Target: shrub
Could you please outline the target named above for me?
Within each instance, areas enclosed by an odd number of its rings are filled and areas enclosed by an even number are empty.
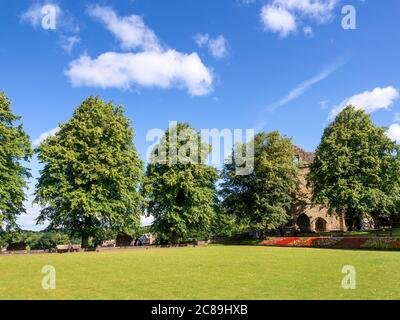
[[[304,238],[272,238],[262,242],[261,244],[267,246],[275,246],[298,247],[330,248],[343,249],[375,249],[396,250],[400,250],[400,237],[311,237],[306,237]]]

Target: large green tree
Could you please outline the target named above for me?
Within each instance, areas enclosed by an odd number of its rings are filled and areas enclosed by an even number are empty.
[[[325,130],[320,144],[316,152],[316,158],[310,168],[309,181],[314,190],[313,198],[315,202],[327,205],[333,211],[340,215],[345,214],[348,224],[351,229],[360,221],[369,216],[374,218],[389,217],[396,209],[399,199],[399,184],[400,174],[399,147],[385,135],[385,129],[376,127],[367,113],[352,106],[347,106]]]
[[[283,137],[278,132],[262,133],[257,134],[252,142],[245,144],[237,144],[235,154],[245,153],[244,160],[254,162],[254,171],[248,175],[237,175],[239,165],[236,159],[232,154],[232,160],[225,164],[222,174],[223,181],[221,185],[222,209],[227,213],[249,222],[251,227],[260,231],[261,237],[266,230],[274,230],[285,225],[288,220],[287,212],[291,205],[296,189],[297,168],[295,164],[295,149],[291,139]]]
[[[44,165],[37,186],[36,201],[44,207],[38,219],[38,224],[49,220],[52,228],[62,228],[72,235],[82,237],[82,247],[87,247],[89,238],[99,236],[106,230],[113,230],[120,231],[129,230],[140,223],[140,216],[142,212],[142,199],[139,190],[143,175],[143,164],[139,157],[134,145],[134,133],[130,121],[124,114],[123,108],[104,101],[97,97],[90,97],[81,104],[75,111],[71,119],[66,123],[61,125],[58,133],[45,140],[37,149],[39,159]]]
[[[0,92],[0,229],[11,230],[16,227],[16,217],[24,211],[23,203],[25,199],[25,194],[24,190],[27,186],[26,181],[30,176],[29,170],[23,166],[22,161],[27,161],[31,155],[31,149],[28,135],[24,131],[22,125],[17,123],[21,118],[12,113],[10,101],[4,93]]]
[[[205,164],[208,155],[211,151],[210,145],[201,141],[200,135],[186,124],[179,123],[167,130],[165,134],[152,152],[151,158],[147,168],[145,184],[144,188],[147,201],[147,214],[154,217],[153,228],[159,237],[173,243],[177,243],[183,240],[201,237],[208,233],[215,213],[216,195],[215,181],[219,178],[216,169]]]

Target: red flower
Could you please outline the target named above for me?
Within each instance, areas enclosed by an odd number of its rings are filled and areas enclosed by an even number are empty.
[[[392,248],[395,249],[400,249],[400,240],[396,241],[396,242],[392,244]]]
[[[300,238],[296,237],[297,238],[293,237],[292,237],[290,238],[282,238],[278,241],[275,244],[279,246],[286,246],[293,243],[294,242],[300,240]]]
[[[306,246],[312,246],[316,240],[320,239],[316,237],[312,238],[308,238],[304,240],[303,245]]]
[[[299,240],[301,238],[297,238],[291,237],[293,238],[275,238],[263,241],[261,244],[267,246],[287,246]]]

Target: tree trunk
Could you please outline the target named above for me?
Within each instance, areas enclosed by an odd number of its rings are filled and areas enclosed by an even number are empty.
[[[356,213],[355,214],[354,210],[348,209],[346,215],[347,217],[346,222],[348,227],[348,231],[356,231],[354,227],[355,227]]]
[[[89,216],[85,216],[84,219],[84,224],[82,232],[81,243],[81,247],[84,248],[88,248],[89,246],[89,236],[87,230],[91,225],[91,217]]]
[[[174,232],[173,234],[172,232],[171,241],[174,246],[175,245],[179,244],[179,238],[178,234]]]
[[[86,235],[82,235],[81,240],[81,246],[83,249],[88,248],[89,244],[89,236],[85,234]]]

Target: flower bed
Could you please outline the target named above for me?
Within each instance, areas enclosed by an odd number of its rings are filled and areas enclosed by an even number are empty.
[[[395,250],[400,251],[400,238],[396,237],[306,237],[304,238],[294,237],[288,238],[271,238],[262,242],[261,245],[267,246],[290,247],[304,247],[325,248],[348,249],[364,249],[387,250]]]
[[[336,248],[354,249],[363,248],[363,246],[366,242],[369,239],[365,238],[356,238],[351,237],[347,238],[343,238],[337,243],[333,246]]]
[[[299,240],[300,240],[300,238],[296,238],[292,237],[293,238],[282,238],[275,243],[277,246],[284,245],[282,246],[286,245],[290,245],[294,243]]]
[[[396,240],[397,241],[392,244],[393,248],[400,250],[400,238],[399,238]]]
[[[313,243],[319,238],[299,238],[299,240],[298,240],[293,243],[293,246],[298,247],[309,247],[313,246]]]
[[[261,242],[261,245],[268,246],[291,246],[291,243],[299,239],[300,238],[293,239],[295,238],[271,238]]]
[[[363,247],[368,248],[380,249],[387,250],[400,250],[400,239],[398,238],[394,238],[388,237],[390,238],[369,238],[363,245]]]
[[[341,238],[334,237],[328,238],[324,238],[320,237],[322,238],[317,238],[313,243],[313,247],[320,248],[333,248],[339,241],[340,243]]]

